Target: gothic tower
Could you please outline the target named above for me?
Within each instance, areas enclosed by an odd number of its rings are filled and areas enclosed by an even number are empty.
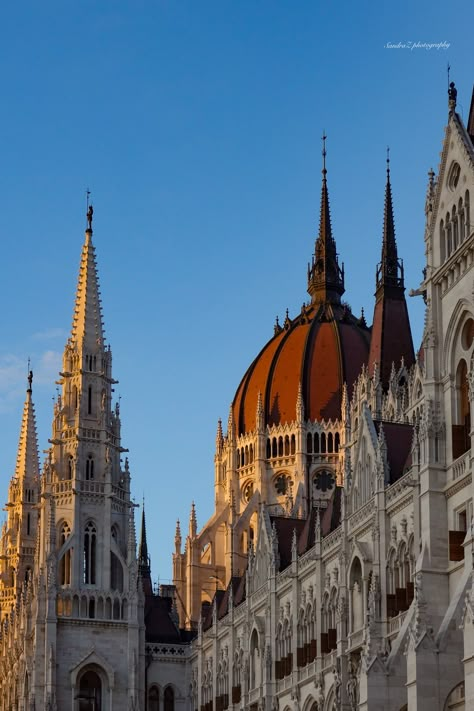
[[[39,497],[39,464],[34,405],[32,399],[32,385],[33,375],[31,370],[28,377],[28,387],[23,412],[15,473],[10,482],[6,507],[8,514],[3,528],[1,540],[2,552],[0,583],[0,616],[2,621],[15,605],[24,583],[30,575],[33,568],[38,513],[37,508]]]
[[[38,560],[39,576],[35,631],[36,652],[35,697],[42,707],[83,709],[82,703],[94,703],[96,708],[126,711],[141,704],[142,684],[138,673],[143,613],[142,595],[137,586],[138,575],[133,507],[130,497],[130,476],[127,458],[123,464],[119,407],[112,407],[113,379],[111,349],[105,343],[95,251],[92,239],[92,210],[90,206],[82,253],[71,334],[65,346],[60,384],[61,392],[54,407],[51,444],[42,476]]]

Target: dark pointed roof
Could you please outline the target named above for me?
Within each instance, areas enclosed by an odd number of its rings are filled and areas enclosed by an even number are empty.
[[[140,541],[138,551],[138,560],[139,572],[141,577],[145,595],[148,595],[152,593],[151,575],[150,558],[148,552],[146,529],[145,510],[145,506],[143,501]]]
[[[377,269],[377,290],[389,287],[400,289],[404,289],[404,273],[402,261],[398,259],[397,245],[396,245],[392,195],[390,176],[390,171],[389,160],[387,157],[387,175],[385,193],[384,211],[383,234],[381,261]]]
[[[344,269],[339,266],[336,245],[332,232],[327,181],[325,134],[323,140],[323,166],[319,234],[315,244],[315,250],[311,264],[308,268],[308,291],[314,303],[325,302],[340,303],[340,298],[344,291]]]
[[[396,244],[389,160],[387,157],[387,173],[385,193],[383,231],[381,261],[376,269],[376,300],[374,312],[368,367],[371,376],[374,372],[375,363],[378,364],[382,386],[387,389],[393,362],[398,369],[403,358],[406,367],[410,367],[415,361],[411,331],[405,297],[403,263],[399,258]]]

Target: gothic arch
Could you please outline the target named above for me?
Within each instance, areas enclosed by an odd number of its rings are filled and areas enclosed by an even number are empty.
[[[467,299],[460,299],[453,310],[446,332],[443,347],[443,364],[444,372],[455,372],[457,364],[456,362],[459,351],[460,338],[462,327],[468,318],[474,318],[472,305]]]
[[[303,703],[302,707],[302,711],[310,711],[314,708],[313,707],[317,708],[317,703],[316,701],[310,693]]]
[[[105,711],[109,708],[114,686],[114,671],[107,661],[92,648],[91,652],[81,659],[70,671],[70,681],[74,700],[74,711],[79,711],[79,696],[81,680],[89,671],[97,675],[101,682],[101,691],[102,697],[101,702],[102,706],[101,711]]]

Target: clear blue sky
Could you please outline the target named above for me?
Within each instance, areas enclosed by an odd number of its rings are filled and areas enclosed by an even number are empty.
[[[418,286],[423,265],[424,200],[429,167],[437,169],[447,111],[447,61],[458,87],[458,110],[467,119],[474,75],[472,68],[473,5],[466,2],[455,21],[447,22],[446,3],[300,2],[256,0],[30,1],[4,4],[0,29],[2,108],[0,115],[2,234],[2,337],[0,343],[0,465],[3,499],[14,468],[29,355],[35,372],[34,394],[37,410],[40,451],[47,447],[59,359],[70,328],[85,218],[85,189],[90,187],[95,209],[94,224],[107,337],[113,349],[117,394],[122,397],[123,445],[129,448],[134,493],[138,502],[145,492],[154,578],[169,579],[175,522],[179,516],[185,533],[191,499],[195,499],[200,526],[213,509],[213,458],[217,417],[226,423],[230,403],[246,367],[272,334],[275,315],[297,315],[306,296],[306,265],[311,256],[318,226],[322,131],[328,134],[328,177],[334,235],[346,270],[346,297],[356,314],[364,306],[368,321],[372,316],[375,265],[380,255],[386,146],[390,144],[397,241],[405,262],[407,288]],[[416,345],[422,334],[422,303],[409,303]],[[444,42],[449,49],[387,48],[387,43]]]

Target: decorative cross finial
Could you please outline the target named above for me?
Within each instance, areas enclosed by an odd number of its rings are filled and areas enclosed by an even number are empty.
[[[323,146],[322,152],[323,160],[323,168],[322,172],[324,177],[327,173],[326,164],[326,155],[327,153],[326,148],[326,144],[327,134],[326,136],[324,129],[322,138]]]

